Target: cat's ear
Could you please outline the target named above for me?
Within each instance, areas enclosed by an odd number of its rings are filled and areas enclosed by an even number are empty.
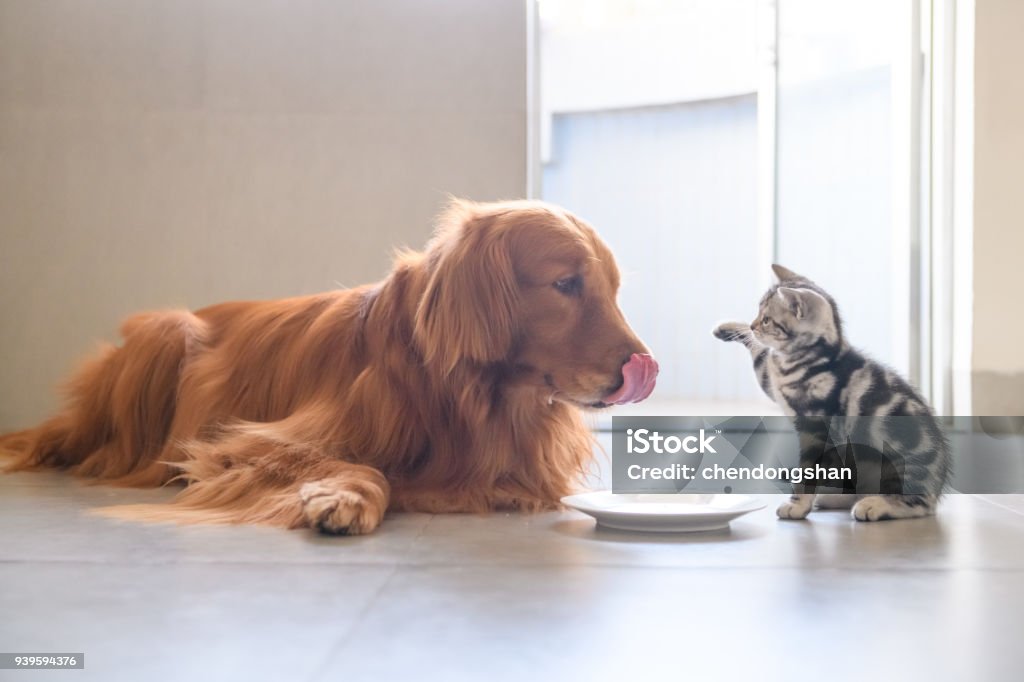
[[[776,294],[780,299],[798,319],[812,318],[823,306],[828,307],[829,305],[825,298],[816,292],[808,289],[797,289],[785,287],[779,287]]]
[[[779,287],[776,291],[776,295],[785,308],[799,318],[803,318],[803,307],[801,306],[800,293],[795,289],[784,287]]]
[[[774,273],[780,282],[791,280],[802,279],[801,276],[781,265],[777,264],[771,266]]]

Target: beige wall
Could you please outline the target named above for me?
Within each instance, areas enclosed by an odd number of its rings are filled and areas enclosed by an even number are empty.
[[[974,312],[972,396],[974,414],[1024,414],[1024,246],[1024,80],[1019,72],[1024,55],[1024,3],[1019,0],[976,0],[975,66],[974,243]]]
[[[374,280],[386,272],[391,247],[423,244],[445,192],[484,200],[522,196],[526,185],[525,12],[523,0],[369,0],[336,2],[301,0],[0,0],[0,428],[28,425],[54,406],[52,386],[99,337],[112,338],[120,318],[135,310],[171,306],[196,307],[223,299],[284,296]]]

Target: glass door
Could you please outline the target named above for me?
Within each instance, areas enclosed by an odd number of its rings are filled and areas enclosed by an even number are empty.
[[[541,198],[566,206],[592,222],[615,252],[624,275],[620,302],[629,320],[657,355],[663,369],[655,399],[641,406],[646,413],[769,413],[774,409],[756,385],[747,353],[711,338],[710,329],[724,319],[752,320],[774,260],[815,280],[835,295],[845,316],[850,341],[901,371],[913,374],[920,286],[919,237],[920,100],[914,0],[542,0],[538,2],[539,107],[537,169]]]
[[[911,313],[914,275],[910,251],[916,226],[907,223],[913,216],[896,208],[913,202],[912,183],[902,183],[900,158],[914,154],[908,138],[901,133],[900,111],[913,94],[900,77],[899,64],[908,42],[904,17],[907,2],[888,0],[777,0],[776,218],[775,247],[777,261],[814,280],[835,296],[843,314],[849,341],[905,374],[910,373]]]

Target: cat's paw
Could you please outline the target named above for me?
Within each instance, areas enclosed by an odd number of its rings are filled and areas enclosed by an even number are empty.
[[[792,500],[784,503],[779,506],[776,511],[778,518],[789,520],[801,520],[807,517],[811,509],[811,503],[807,503],[803,501],[793,501]]]
[[[851,511],[852,517],[858,521],[880,521],[923,517],[934,513],[937,499],[933,496],[929,497],[912,495],[908,496],[882,496],[874,495],[862,499],[855,504]]]
[[[851,512],[852,517],[858,521],[879,521],[894,518],[894,506],[890,501],[883,497],[879,496],[870,496],[860,500],[852,507]]]
[[[718,325],[712,330],[712,334],[717,338],[724,341],[736,341],[741,340],[744,336],[750,332],[750,327],[746,324],[738,322],[726,322]]]

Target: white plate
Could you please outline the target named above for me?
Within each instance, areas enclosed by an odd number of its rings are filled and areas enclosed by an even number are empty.
[[[765,503],[749,496],[736,494],[615,494],[609,491],[583,493],[565,497],[560,501],[565,505],[594,517],[599,526],[621,530],[672,533],[717,530],[727,528],[731,520],[747,513],[764,508]]]

